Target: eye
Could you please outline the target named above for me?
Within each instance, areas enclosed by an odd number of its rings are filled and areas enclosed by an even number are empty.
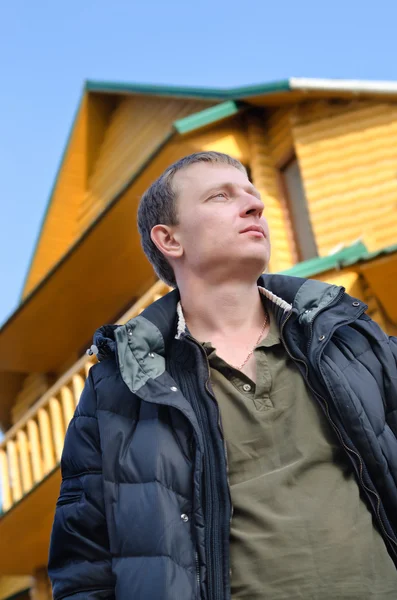
[[[226,198],[226,194],[224,192],[220,192],[216,194],[211,198]]]

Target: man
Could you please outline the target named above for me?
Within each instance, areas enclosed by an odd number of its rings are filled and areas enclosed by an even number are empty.
[[[175,289],[124,326],[105,326],[97,331],[92,348],[101,362],[92,368],[74,418],[68,430],[62,462],[63,481],[53,529],[49,568],[55,599],[175,600],[388,599],[397,598],[397,347],[365,313],[366,306],[336,285],[278,275],[262,275],[270,255],[269,231],[259,193],[249,181],[244,166],[227,155],[211,152],[190,155],[167,169],[142,197],[137,219],[143,247],[158,276]]]

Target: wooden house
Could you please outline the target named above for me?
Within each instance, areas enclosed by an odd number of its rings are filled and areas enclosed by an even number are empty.
[[[344,286],[349,293],[367,302],[370,314],[389,334],[397,334],[397,83],[306,79],[291,79],[274,83],[227,90],[86,82],[72,125],[26,277],[19,306],[0,329],[0,425],[5,434],[0,446],[0,598],[25,598],[30,591],[35,600],[52,598],[45,568],[54,509],[60,485],[60,460],[65,434],[93,359],[85,354],[95,329],[103,323],[124,322],[169,290],[155,276],[141,249],[136,224],[136,213],[140,195],[168,164],[191,152],[210,149],[229,153],[245,164],[254,183],[263,196],[272,236],[271,271],[318,278]]]

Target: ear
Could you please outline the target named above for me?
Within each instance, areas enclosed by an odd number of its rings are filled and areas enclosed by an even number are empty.
[[[180,257],[183,253],[183,248],[178,238],[178,234],[174,231],[172,226],[158,224],[151,229],[151,238],[153,242],[166,258],[171,259]]]

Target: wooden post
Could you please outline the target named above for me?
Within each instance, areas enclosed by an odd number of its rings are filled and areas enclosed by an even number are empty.
[[[75,407],[78,403],[82,393],[84,386],[84,378],[79,374],[75,374],[72,379]]]
[[[65,432],[63,422],[61,406],[59,401],[55,396],[49,400],[49,405],[53,435],[54,438],[55,454],[58,463],[61,459],[64,442]]]
[[[71,390],[68,386],[64,385],[61,389],[61,399],[63,411],[65,426],[66,430],[73,416],[75,408],[73,394]]]
[[[44,408],[40,408],[38,412],[38,418],[42,451],[43,464],[44,474],[50,472],[55,465],[54,452],[52,439],[51,426],[49,416],[47,410]]]
[[[9,464],[10,477],[11,483],[11,490],[14,503],[21,499],[22,495],[22,491],[20,473],[18,461],[17,449],[16,444],[13,440],[9,440],[6,445]]]
[[[8,464],[7,455],[4,449],[0,449],[0,474],[1,478],[0,480],[1,484],[2,502],[2,508],[4,512],[10,508],[12,504],[11,490],[10,485],[10,481],[8,469]]]
[[[27,424],[28,437],[29,441],[31,456],[34,483],[37,483],[42,480],[43,474],[43,468],[40,449],[40,442],[38,426],[35,420],[30,419]]]
[[[20,460],[22,482],[23,492],[26,493],[31,489],[33,484],[29,452],[29,448],[28,439],[25,431],[21,429],[16,433]]]

